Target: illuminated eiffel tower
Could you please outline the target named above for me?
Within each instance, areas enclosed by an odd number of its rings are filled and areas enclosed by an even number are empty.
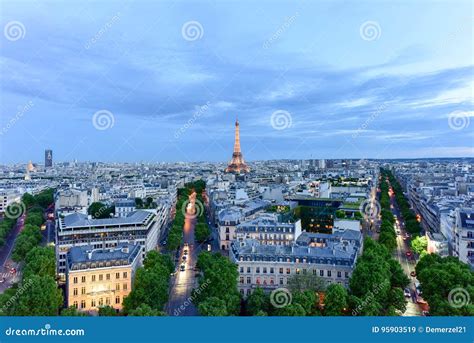
[[[238,119],[236,119],[235,126],[235,134],[234,153],[233,151],[232,159],[229,164],[225,171],[228,173],[248,173],[251,169],[245,164],[241,150],[240,143],[240,139],[239,124]]]

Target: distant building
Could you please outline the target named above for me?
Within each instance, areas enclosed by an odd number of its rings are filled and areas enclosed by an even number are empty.
[[[58,227],[56,241],[56,247],[58,271],[61,279],[66,271],[66,255],[70,248],[77,246],[92,246],[93,249],[107,249],[114,248],[124,243],[136,244],[140,245],[143,259],[146,252],[155,249],[161,228],[157,221],[157,215],[152,211],[138,210],[123,218],[97,219],[92,219],[92,217],[79,213],[71,214],[58,219]]]
[[[231,245],[230,258],[238,265],[239,277],[239,289],[242,295],[249,296],[255,288],[259,287],[268,290],[286,286],[289,278],[295,275],[311,274],[320,277],[328,283],[338,283],[348,288],[349,280],[359,255],[362,251],[363,238],[361,232],[349,230],[333,234],[305,233],[301,234],[294,245],[264,245],[255,240],[233,241]]]
[[[49,168],[53,166],[53,153],[51,149],[47,149],[46,151],[45,149],[45,168]]]
[[[0,214],[4,214],[7,207],[12,203],[16,202],[20,202],[21,198],[20,194],[14,191],[8,190],[0,190]]]
[[[458,257],[460,261],[466,263],[472,267],[470,268],[474,268],[474,209],[457,209],[456,212],[454,231],[454,242],[453,249],[454,247],[453,255]]]
[[[141,248],[139,244],[133,244],[121,243],[114,248],[104,249],[95,249],[90,245],[77,247],[73,247],[67,252],[66,275],[66,289],[67,305],[72,306],[82,311],[96,311],[103,306],[110,306],[117,310],[122,309],[123,299],[131,292],[134,277],[136,269],[142,264],[142,259]]]
[[[125,217],[132,212],[136,210],[135,200],[131,199],[122,199],[124,200],[119,200],[115,202],[115,213],[117,217]]]

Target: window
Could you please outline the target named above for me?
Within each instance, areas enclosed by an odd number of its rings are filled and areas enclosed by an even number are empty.
[[[116,296],[115,301],[116,304],[120,304],[120,296]]]
[[[339,270],[337,273],[337,277],[340,278],[341,278],[342,274]]]
[[[300,273],[300,269],[298,268],[296,268],[296,274],[299,275]]]
[[[127,283],[124,283],[123,285],[123,289],[125,292],[128,288],[128,287]]]
[[[279,273],[282,274],[284,273],[284,269],[283,268],[279,268]]]
[[[315,269],[312,270],[313,275],[317,275],[317,270]]]
[[[267,273],[267,268],[265,267],[263,267],[263,273]]]
[[[116,285],[116,291],[120,291],[120,285],[118,282]]]
[[[279,284],[282,285],[284,284],[283,278],[280,278],[279,280]]]
[[[247,284],[251,284],[251,277],[247,277]]]
[[[307,273],[307,269],[304,269],[302,270],[304,275],[308,274]]]
[[[86,282],[86,276],[82,276],[81,278],[81,282],[84,283]]]
[[[86,306],[86,302],[87,301],[83,300],[81,302],[81,306],[80,304],[81,308],[85,308]]]
[[[99,276],[99,281],[103,281],[103,276],[101,273]]]
[[[103,306],[103,298],[99,298],[99,306]]]
[[[327,276],[330,277],[331,277],[331,272],[329,269],[327,272]]]
[[[78,278],[76,277],[73,278],[73,283],[76,284],[78,283]]]
[[[110,274],[106,274],[106,280],[110,280]]]
[[[286,274],[290,274],[290,268],[287,268],[286,270]]]
[[[127,272],[123,272],[123,278],[126,279],[128,274]]]
[[[73,307],[77,309],[78,307],[78,303],[79,302],[75,301],[74,300]]]
[[[240,273],[244,273],[244,267],[240,267]]]
[[[120,277],[120,273],[116,273],[116,279],[119,279]]]
[[[324,276],[324,270],[320,270],[320,276]]]
[[[260,267],[256,267],[256,273],[260,273]]]
[[[247,273],[251,273],[251,268],[249,267],[247,267]]]
[[[240,277],[240,284],[243,284],[244,282],[244,277]]]
[[[91,307],[96,307],[96,302],[94,298],[92,301],[91,299]]]
[[[85,295],[86,293],[86,289],[87,288],[83,287],[81,289],[81,295]]]
[[[106,305],[110,305],[110,299],[108,296],[106,299]]]
[[[349,273],[347,272],[345,272],[345,278],[349,278]]]
[[[270,273],[273,274],[274,273],[274,269],[272,266],[270,269]]]
[[[92,275],[92,282],[95,282],[96,280],[96,275]]]

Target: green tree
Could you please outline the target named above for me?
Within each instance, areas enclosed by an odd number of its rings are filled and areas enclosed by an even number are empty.
[[[305,315],[308,316],[321,315],[318,307],[319,299],[317,299],[317,293],[311,290],[306,290],[304,291],[294,291],[292,294],[292,303],[301,305],[301,306],[305,311]]]
[[[419,237],[415,237],[411,242],[411,247],[414,252],[419,255],[425,254],[427,249],[428,242],[426,236],[417,236]]]
[[[83,312],[77,310],[74,306],[71,306],[62,310],[60,315],[63,316],[87,316],[87,314]]]
[[[325,306],[324,307],[324,314],[327,316],[340,316],[344,314],[344,312],[348,307],[348,294],[346,289],[342,286],[338,284],[332,284],[327,287],[324,302]]]
[[[207,224],[205,223],[197,223],[195,229],[195,239],[196,241],[201,243],[207,240],[209,237],[211,233],[211,232]]]
[[[55,279],[56,273],[56,260],[55,255],[54,248],[50,247],[35,247],[26,254],[25,262],[25,266],[23,271],[24,279],[34,275],[49,276]]]
[[[28,208],[33,206],[34,204],[35,206],[35,200],[34,196],[28,193],[24,193],[21,200],[25,205]]]
[[[109,218],[112,216],[110,215],[114,213],[114,207],[109,207],[106,205],[100,202],[94,202],[89,206],[88,210],[88,214],[92,216],[95,219],[102,219]]]
[[[203,316],[227,316],[228,312],[227,307],[225,301],[216,297],[210,297],[205,300],[199,303],[198,308],[199,314]]]
[[[98,315],[101,316],[117,316],[117,312],[113,307],[109,306],[103,306],[99,307]]]
[[[142,304],[135,309],[130,311],[128,315],[131,316],[165,316],[164,312],[153,309],[150,306],[146,304]]]
[[[257,287],[246,300],[246,307],[247,313],[253,316],[262,311],[268,314],[270,303],[268,293],[267,295],[261,287]]]
[[[298,291],[302,292],[306,290],[311,290],[315,292],[324,291],[327,285],[326,281],[322,278],[312,274],[295,274],[288,278],[287,283],[288,287],[292,293]]]
[[[15,241],[15,245],[12,254],[12,258],[15,262],[19,262],[25,260],[26,254],[30,251],[40,243],[42,239],[41,231],[40,231],[39,227],[28,224],[24,226],[22,232],[18,236]]]

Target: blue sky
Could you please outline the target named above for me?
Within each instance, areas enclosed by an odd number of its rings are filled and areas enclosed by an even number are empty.
[[[0,163],[42,161],[45,148],[53,148],[55,161],[85,160],[94,161],[225,161],[231,158],[235,116],[239,116],[243,154],[247,160],[290,158],[377,158],[474,156],[473,80],[473,5],[468,1],[364,1],[327,2],[319,1],[182,1],[107,1],[87,2],[3,1],[0,6],[1,50]]]

